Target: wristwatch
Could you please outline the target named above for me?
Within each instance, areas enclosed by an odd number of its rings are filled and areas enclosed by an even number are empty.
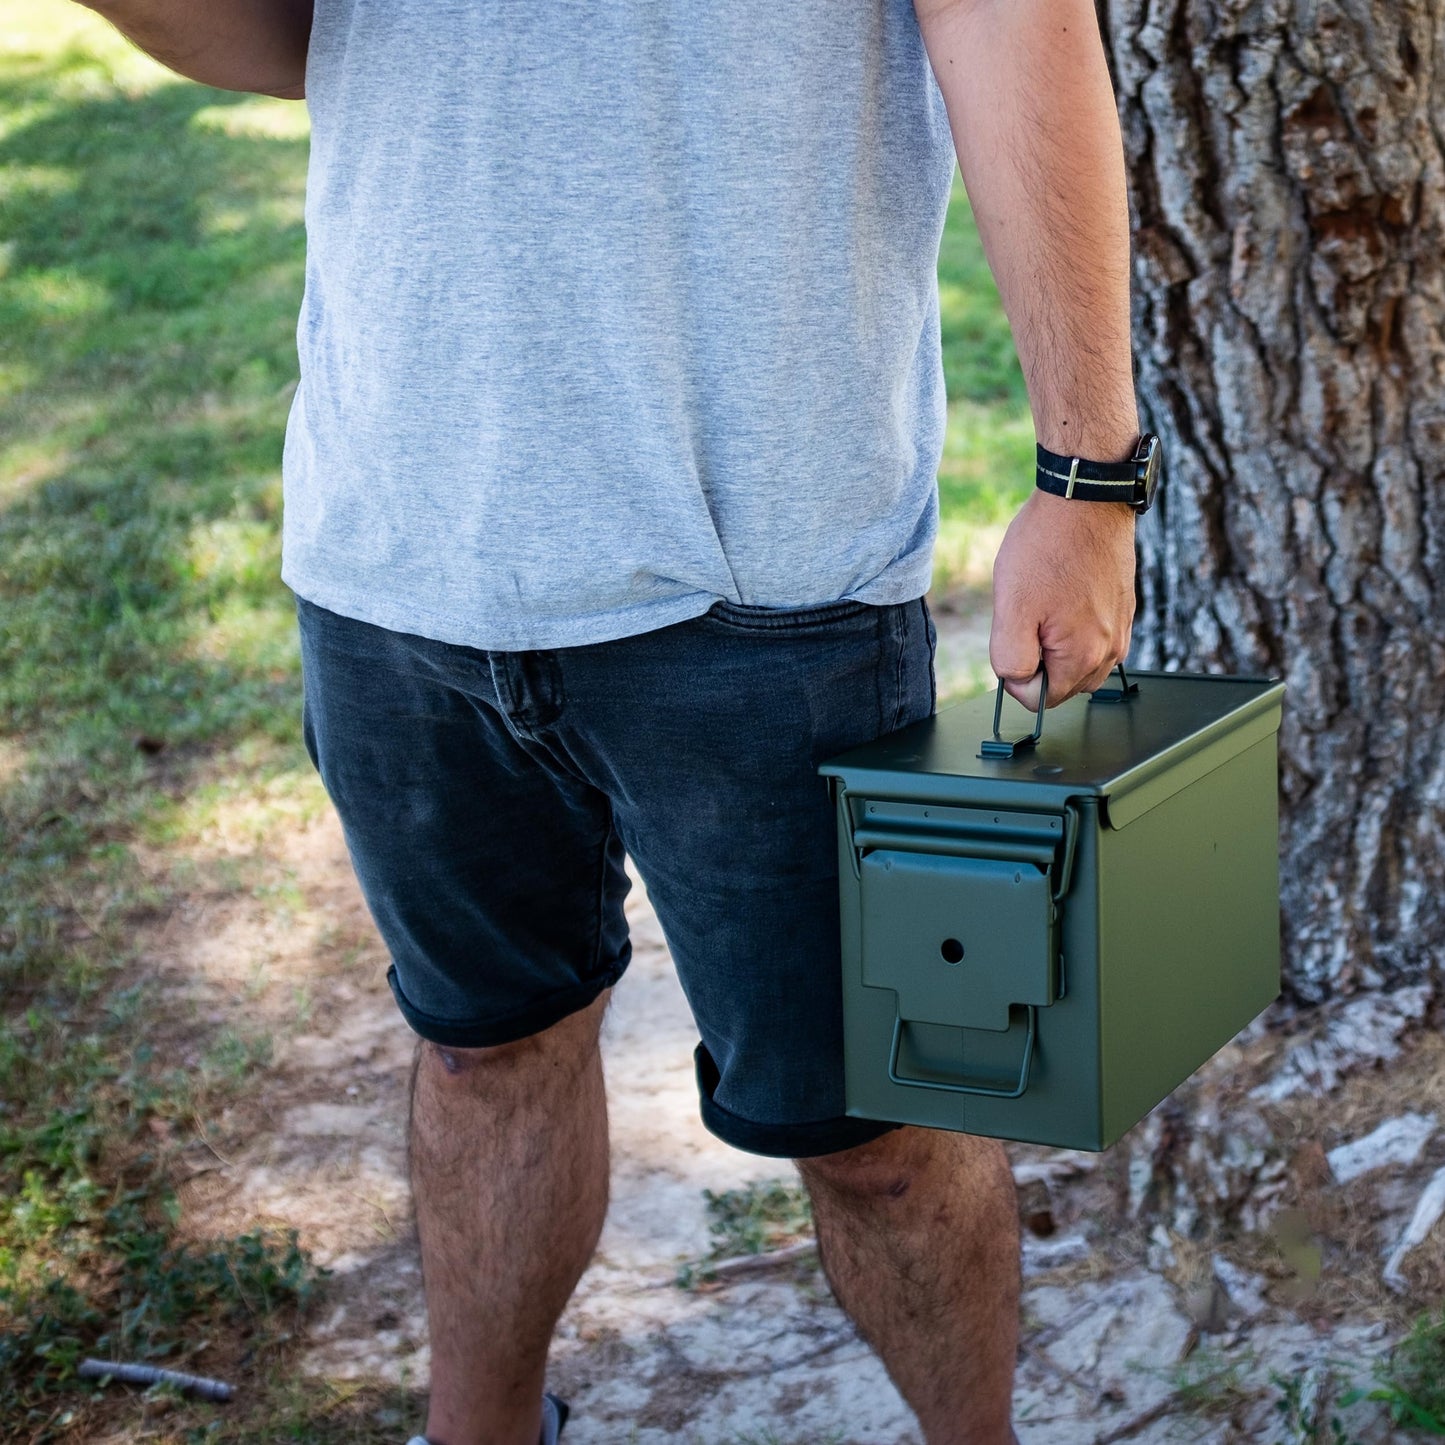
[[[1074,500],[1124,502],[1139,514],[1148,511],[1154,500],[1160,478],[1161,444],[1158,435],[1143,434],[1131,458],[1120,463],[1103,463],[1058,454],[1038,445],[1036,487],[1054,495]]]

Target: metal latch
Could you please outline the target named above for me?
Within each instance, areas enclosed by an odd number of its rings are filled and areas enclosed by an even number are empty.
[[[1080,821],[1076,807],[1050,813],[971,808],[849,796],[840,786],[840,805],[859,882],[862,984],[895,992],[897,1011],[888,1071],[893,1081],[1014,1098],[1026,1088],[1034,1050],[1038,1011],[1064,995],[1059,943],[1060,907],[1071,882]],[[908,1076],[920,1039],[940,1029],[969,1031],[974,1040],[1016,1032],[1025,1021],[1021,1059],[1015,1044],[1017,1084],[974,1083],[962,1068],[957,1082]]]

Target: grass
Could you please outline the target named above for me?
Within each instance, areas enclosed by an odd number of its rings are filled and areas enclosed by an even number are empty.
[[[0,1182],[0,1440],[93,1439],[98,1410],[155,1412],[159,1403],[77,1384],[72,1370],[84,1354],[254,1375],[283,1354],[321,1280],[293,1236],[254,1229],[219,1239],[193,1237],[177,1203],[178,1162],[185,1140],[265,1066],[270,1040],[235,1024],[189,1024],[197,1062],[185,1067],[166,1045],[184,1017],[183,980],[161,978],[134,955],[137,929],[173,908],[194,876],[209,794],[318,798],[296,734],[297,663],[287,597],[277,582],[278,454],[294,366],[292,330],[301,277],[301,194],[305,144],[292,107],[219,94],[165,77],[78,7],[3,1],[0,71],[0,665]]]
[[[163,1069],[143,1043],[121,1055],[116,1033],[103,1027],[78,1039],[62,1036],[55,1019],[34,1009],[11,1024],[0,1046],[0,1079],[7,1104],[0,1136],[0,1438],[61,1439],[77,1396],[95,1395],[95,1387],[78,1388],[73,1371],[82,1357],[170,1364],[201,1356],[218,1336],[228,1343],[206,1355],[206,1365],[242,1351],[259,1363],[290,1339],[321,1278],[290,1234],[254,1229],[232,1238],[198,1241],[184,1237],[171,1180],[175,1124],[205,1107],[208,1077],[229,1088],[238,1065],[235,1048],[223,1050],[213,1073]],[[111,1018],[124,1017],[133,996],[111,995]]]
[[[1251,1399],[1251,1392],[1243,1380],[1243,1362],[1220,1353],[1206,1349],[1191,1355],[1172,1370],[1169,1380],[1181,1411],[1209,1418],[1230,1416]]]
[[[962,185],[956,178],[938,266],[945,377],[949,399],[947,433],[939,472],[940,526],[935,558],[935,590],[986,579],[998,533],[1032,488],[1035,440],[1022,374]]]
[[[278,582],[279,453],[295,365],[292,335],[302,279],[305,112],[295,105],[215,92],[178,81],[134,53],[88,12],[59,0],[0,1],[0,520],[0,1441],[310,1442],[379,1445],[403,1437],[417,1410],[411,1389],[296,1378],[283,1366],[323,1281],[294,1237],[253,1227],[223,1238],[198,1237],[177,1200],[181,1158],[268,1069],[272,1039],[247,1019],[267,985],[258,977],[219,1022],[190,1008],[192,981],[156,967],[136,941],[196,892],[267,894],[278,918],[302,904],[292,888],[266,881],[248,861],[274,831],[290,829],[324,805],[297,736],[298,667],[289,597]],[[940,478],[939,586],[974,581],[988,542],[1029,489],[1032,437],[1021,377],[961,188],[955,192],[939,267],[950,419]],[[1436,1432],[1445,1413],[1445,1321],[1427,1317],[1399,1345],[1370,1395],[1403,1426]],[[768,1185],[713,1196],[714,1259],[775,1248],[808,1232],[806,1201],[793,1185]],[[229,1408],[79,1385],[72,1372],[82,1354],[145,1359],[245,1379],[245,1395]],[[1282,1384],[1282,1423],[1298,1438],[1327,1438],[1298,1381]],[[1236,1386],[1226,1370],[1180,1381],[1202,1409],[1224,1408]]]
[[[192,1002],[202,982],[159,965],[140,942],[195,894],[260,896],[279,918],[303,901],[248,862],[268,839],[324,806],[298,738],[298,662],[289,594],[279,584],[280,447],[295,373],[293,333],[303,274],[304,108],[195,87],[150,64],[83,8],[57,0],[0,0],[0,527],[0,1404],[0,1441],[86,1440],[129,1428],[157,1441],[394,1440],[414,1407],[408,1392],[272,1381],[323,1281],[294,1237],[253,1229],[219,1239],[199,1236],[177,1200],[184,1162],[222,1136],[217,1121],[267,1070],[272,1039],[245,1019],[267,986],[260,972],[221,1016]],[[977,538],[998,525],[1028,488],[1030,433],[1018,370],[961,190],[954,198],[940,271],[950,396],[939,576],[944,585],[976,566]],[[245,1397],[226,1410],[80,1385],[72,1370],[86,1352],[245,1378]],[[716,1197],[722,1251],[762,1248],[807,1226],[799,1200],[784,1192]]]

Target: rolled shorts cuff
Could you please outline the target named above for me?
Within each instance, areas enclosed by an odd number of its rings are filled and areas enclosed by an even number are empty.
[[[717,1066],[704,1044],[694,1050],[701,1119],[707,1129],[724,1142],[747,1153],[776,1158],[801,1159],[824,1156],[862,1145],[900,1127],[895,1123],[842,1116],[823,1120],[795,1123],[762,1124],[741,1118],[716,1103],[713,1096],[720,1077]]]
[[[388,969],[387,979],[397,1007],[409,1027],[424,1040],[444,1047],[463,1048],[481,1048],[501,1046],[541,1033],[568,1016],[589,1006],[602,992],[616,984],[627,968],[631,955],[629,943],[609,970],[572,988],[560,991],[524,1008],[502,1016],[479,1021],[458,1021],[439,1018],[416,1007],[402,992],[395,964]]]

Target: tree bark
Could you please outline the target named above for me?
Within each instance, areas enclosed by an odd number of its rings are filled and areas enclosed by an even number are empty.
[[[1445,945],[1445,387],[1445,0],[1100,0],[1100,16],[1118,87],[1136,226],[1135,329],[1141,407],[1166,444],[1166,485],[1156,510],[1141,522],[1141,597],[1135,657],[1142,665],[1281,674],[1289,684],[1282,738],[1282,888],[1288,987],[1302,1001],[1425,976]]]

